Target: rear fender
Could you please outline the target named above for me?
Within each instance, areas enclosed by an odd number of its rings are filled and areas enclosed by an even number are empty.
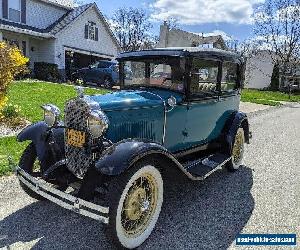
[[[231,155],[232,151],[233,143],[234,145],[235,136],[239,128],[242,127],[244,131],[245,141],[248,145],[250,143],[250,139],[249,124],[247,116],[245,113],[236,111],[238,112],[233,113],[227,124],[225,128],[225,147],[227,152]]]

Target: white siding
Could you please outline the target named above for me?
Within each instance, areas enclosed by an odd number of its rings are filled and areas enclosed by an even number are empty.
[[[26,3],[27,4],[26,9],[26,17],[27,25],[43,29],[46,28],[57,20],[67,12],[67,10],[63,8],[57,7],[53,5],[45,3],[40,1],[34,0],[27,0]]]
[[[55,57],[54,59],[55,51],[55,40],[43,40],[31,38],[29,39],[30,49],[29,53],[30,61],[30,66],[32,67],[34,66],[34,62],[40,62],[55,63]]]
[[[58,65],[61,70],[65,67],[65,46],[84,50],[94,52],[101,54],[107,54],[112,55],[112,59],[116,57],[118,53],[118,48],[113,39],[103,24],[94,8],[90,8],[73,22],[72,24],[68,26],[58,33],[56,35],[57,38],[56,43],[56,53],[55,58]],[[89,40],[84,38],[84,32],[85,26],[89,21],[95,22],[99,30],[99,41],[95,41]],[[57,56],[61,54],[61,57]]]
[[[245,87],[248,88],[261,89],[269,87],[274,66],[271,57],[267,51],[261,51],[256,55],[248,59],[246,63],[245,82]]]

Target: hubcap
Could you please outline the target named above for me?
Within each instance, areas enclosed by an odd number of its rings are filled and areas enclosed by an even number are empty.
[[[123,229],[126,235],[130,237],[136,237],[145,231],[150,222],[157,205],[158,190],[156,181],[152,175],[148,174],[144,174],[134,181],[128,192],[124,201],[121,216],[121,221]]]
[[[242,159],[244,147],[244,137],[243,132],[242,130],[238,130],[238,131],[235,138],[235,142],[234,144],[232,153],[233,161],[235,164],[239,163]]]

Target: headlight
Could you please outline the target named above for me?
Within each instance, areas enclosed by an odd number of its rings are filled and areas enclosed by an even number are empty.
[[[47,125],[51,127],[55,125],[58,121],[60,115],[60,111],[59,108],[52,104],[45,104],[47,105],[43,105],[42,108],[44,111],[44,120],[47,124]]]
[[[92,111],[88,119],[88,126],[91,134],[93,138],[98,138],[107,130],[109,122],[107,116],[101,111]]]

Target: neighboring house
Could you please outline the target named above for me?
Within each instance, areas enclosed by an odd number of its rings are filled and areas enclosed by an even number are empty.
[[[160,33],[159,42],[157,46],[157,48],[175,47],[197,47],[214,48],[223,49],[227,50],[227,46],[226,46],[222,36],[218,35],[219,36],[205,36],[193,33],[188,32],[178,29],[170,29],[170,28],[165,21],[164,23],[160,28]]]
[[[74,7],[73,0],[0,0],[0,39],[16,45],[21,49],[26,56],[30,58],[30,67],[33,68],[35,62],[44,62],[57,64],[60,71],[63,76],[70,71],[71,67],[79,68],[87,66],[91,63],[102,59],[113,60],[121,50],[121,49],[107,22],[95,3]]]
[[[265,89],[270,87],[274,66],[274,63],[271,56],[269,51],[264,50],[260,50],[246,60],[245,83],[245,88],[260,89]],[[286,89],[288,85],[291,85],[293,89],[300,89],[300,64],[297,68],[295,65],[289,67],[289,68],[284,75],[281,68],[279,68],[279,88]]]
[[[262,89],[266,88],[270,86],[274,65],[270,54],[268,51],[259,51],[254,55],[253,55],[246,60],[245,82],[245,87],[247,88],[258,89]]]

